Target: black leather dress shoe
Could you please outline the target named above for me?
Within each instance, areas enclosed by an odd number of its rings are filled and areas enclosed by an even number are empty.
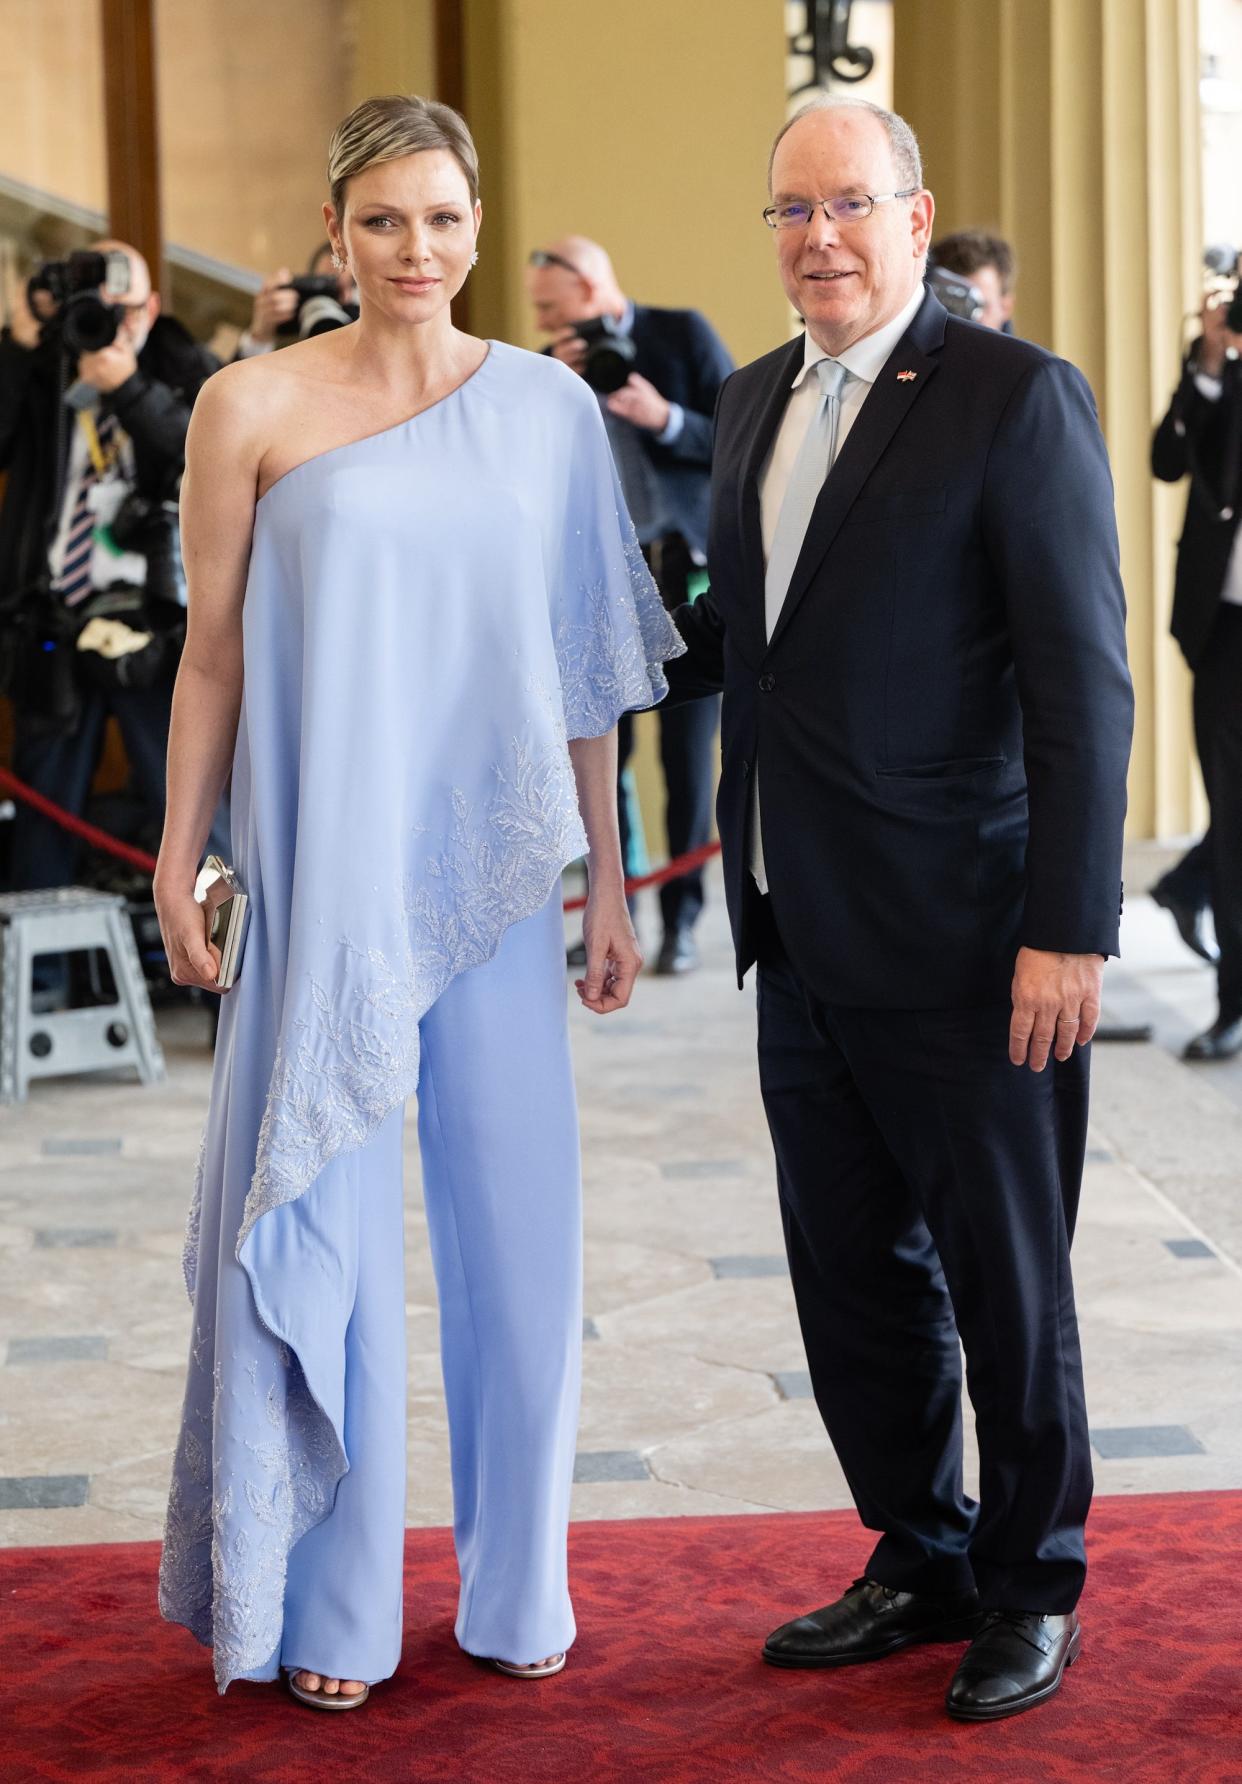
[[[897,1591],[865,1578],[856,1582],[839,1601],[782,1625],[767,1638],[762,1659],[773,1665],[791,1668],[822,1668],[877,1660],[914,1644],[969,1641],[983,1621],[976,1594],[945,1600]]]
[[[1184,1049],[1183,1058],[1190,1061],[1224,1060],[1233,1057],[1242,1051],[1242,1014],[1231,1019],[1221,1016],[1207,1031],[1191,1040]]]
[[[657,958],[654,970],[659,975],[668,976],[684,974],[697,968],[700,962],[698,950],[691,931],[687,929],[676,929],[665,933]]]
[[[1208,940],[1207,923],[1208,907],[1192,905],[1164,891],[1157,885],[1151,891],[1152,901],[1172,915],[1180,937],[1191,950],[1210,964],[1215,964],[1218,958],[1217,950]]]
[[[991,1721],[1021,1713],[1047,1700],[1059,1690],[1065,1670],[1080,1653],[1081,1633],[1077,1613],[1057,1614],[992,1611],[959,1665],[945,1700],[950,1717],[967,1721]]]

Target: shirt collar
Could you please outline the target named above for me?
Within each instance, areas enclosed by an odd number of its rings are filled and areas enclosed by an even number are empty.
[[[926,294],[922,282],[900,314],[883,327],[855,342],[838,357],[837,362],[845,367],[854,378],[869,385],[873,383],[920,308]],[[812,367],[822,360],[831,358],[812,338],[808,329],[804,336],[804,358],[791,387],[796,388],[803,383]]]

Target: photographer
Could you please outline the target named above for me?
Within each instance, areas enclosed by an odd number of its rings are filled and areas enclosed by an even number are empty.
[[[1171,629],[1194,676],[1194,715],[1197,746],[1210,809],[1210,831],[1205,841],[1218,946],[1218,1018],[1209,1029],[1188,1044],[1184,1056],[1194,1060],[1226,1059],[1242,1051],[1242,590],[1242,549],[1239,545],[1239,516],[1242,500],[1242,306],[1236,291],[1212,290],[1206,298],[1200,318],[1202,332],[1186,356],[1181,382],[1153,439],[1152,466],[1155,477],[1172,483],[1191,476],[1185,524],[1178,548]]]
[[[583,376],[597,393],[626,503],[664,603],[670,610],[696,595],[704,562],[709,508],[712,420],[719,388],[734,368],[730,356],[708,321],[696,311],[657,309],[633,303],[621,289],[606,250],[583,237],[571,236],[531,253],[526,284],[538,327],[553,337],[548,351]],[[705,844],[710,838],[719,701],[714,697],[658,711],[669,848],[674,857]],[[699,964],[693,930],[703,903],[703,875],[701,869],[660,887],[663,936],[654,969],[660,974],[683,974]],[[624,770],[633,745],[633,716],[626,713],[618,725],[619,770]],[[623,858],[628,859],[629,827],[624,797],[619,798]]]
[[[234,358],[244,360],[353,321],[358,317],[357,290],[350,270],[334,271],[331,244],[324,242],[311,255],[306,274],[294,279],[285,266],[264,282],[255,298],[250,324],[239,340]]]
[[[184,627],[184,586],[176,522],[176,503],[190,412],[197,390],[218,364],[175,319],[164,317],[143,256],[126,244],[106,241],[47,266],[9,300],[10,322],[0,335],[0,468],[8,472],[0,523],[0,690],[12,696],[15,722],[13,772],[45,796],[78,815],[86,803],[109,713],[118,719],[135,784],[156,822],[162,821],[171,694]],[[74,878],[78,844],[70,834],[19,802],[9,878],[17,890],[64,885]]]
[[[967,282],[978,290],[981,306],[970,318],[999,332],[1013,333],[1012,320],[1016,296],[1016,258],[1012,245],[1003,238],[980,229],[966,229],[946,235],[932,245],[930,261],[937,268]]]

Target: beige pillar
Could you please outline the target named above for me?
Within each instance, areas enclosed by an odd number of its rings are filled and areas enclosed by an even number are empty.
[[[996,227],[1016,244],[1019,260],[1018,330],[1079,365],[1092,383],[1113,463],[1138,713],[1131,779],[1130,834],[1143,837],[1184,834],[1203,820],[1190,731],[1188,678],[1168,634],[1174,550],[1186,493],[1153,483],[1148,467],[1149,436],[1177,381],[1183,314],[1200,302],[1200,161],[1198,133],[1196,0],[902,0],[896,11],[894,103],[920,134],[940,231],[973,225]]]
[[[350,107],[369,97],[392,93],[413,93],[436,97],[436,37],[434,0],[353,0],[351,11],[353,38],[348,101]]]
[[[778,0],[632,0],[621,8],[607,0],[468,0],[465,15],[465,110],[480,150],[484,213],[480,264],[472,279],[472,325],[476,333],[536,346],[522,277],[529,250],[571,230],[592,236],[609,247],[624,289],[642,302],[701,309],[716,327],[740,364],[767,350],[788,335],[787,311],[777,278],[769,233],[762,223],[768,149],[785,111],[783,16]],[[654,719],[638,722],[635,767],[649,847],[657,859],[665,848]]]

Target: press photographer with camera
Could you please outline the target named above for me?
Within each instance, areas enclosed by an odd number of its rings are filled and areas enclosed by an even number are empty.
[[[306,274],[294,278],[285,266],[264,282],[255,298],[250,324],[238,341],[235,359],[255,357],[296,340],[304,339],[357,320],[359,313],[356,285],[348,268],[341,272],[333,271],[331,244],[324,242],[312,254]]]
[[[712,420],[719,388],[734,368],[730,355],[706,318],[694,310],[661,309],[636,304],[623,292],[606,249],[582,236],[568,236],[530,254],[526,284],[538,328],[552,337],[548,351],[583,376],[597,394],[626,502],[660,594],[669,610],[694,597],[702,581],[710,498]],[[669,849],[673,857],[701,846],[710,839],[715,778],[714,740],[719,721],[719,698],[711,697],[658,711]],[[699,964],[694,930],[703,902],[703,875],[700,869],[660,887],[663,936],[654,967],[659,974],[683,974]],[[633,715],[625,714],[618,725],[619,772],[623,772],[633,747]],[[618,789],[623,859],[628,859],[630,838],[626,802]]]
[[[967,311],[946,302],[952,314],[966,314],[967,318],[999,332],[1013,334],[1013,315],[1016,297],[1017,259],[1012,245],[1004,238],[981,229],[969,228],[946,234],[932,244],[929,260],[930,276],[939,298],[944,302],[944,293],[935,284],[936,274],[972,288],[978,296]]]
[[[1227,280],[1211,279],[1200,316],[1200,333],[1185,356],[1181,381],[1153,439],[1152,466],[1155,477],[1171,483],[1190,475],[1185,524],[1178,547],[1171,629],[1193,674],[1196,742],[1210,810],[1210,828],[1205,844],[1217,941],[1218,1019],[1187,1045],[1185,1057],[1195,1060],[1224,1059],[1242,1052],[1242,549],[1239,523],[1242,505],[1242,295],[1236,274]]]
[[[186,620],[176,507],[190,413],[198,389],[219,363],[174,319],[163,314],[144,258],[128,244],[106,240],[43,267],[8,299],[9,322],[0,334],[0,468],[8,474],[0,518],[0,690],[12,697],[15,727],[13,768],[18,777],[73,814],[81,814],[99,758],[106,718],[116,715],[137,789],[155,821],[162,821],[171,694]],[[80,847],[71,835],[19,802],[9,877],[16,890],[70,884]]]

